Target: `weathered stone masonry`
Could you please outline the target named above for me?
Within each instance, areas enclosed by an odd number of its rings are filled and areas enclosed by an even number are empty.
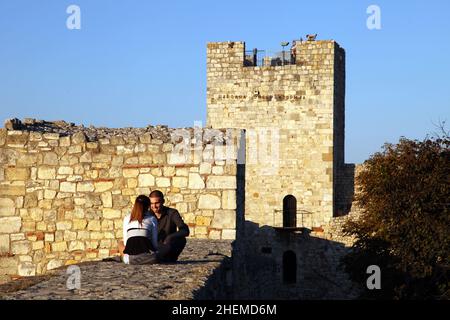
[[[167,195],[169,205],[177,208],[190,226],[194,238],[233,240],[232,271],[219,272],[210,286],[199,297],[212,298],[210,288],[226,289],[226,297],[242,299],[347,299],[357,297],[360,284],[351,283],[339,263],[354,240],[342,234],[342,224],[359,210],[352,201],[355,191],[354,178],[360,167],[344,162],[345,100],[345,52],[335,41],[306,41],[296,43],[296,62],[282,65],[255,66],[245,58],[245,42],[209,43],[207,47],[207,129],[187,128],[181,133],[166,127],[150,127],[143,129],[114,129],[77,127],[72,124],[25,121],[25,128],[18,120],[8,123],[8,131],[0,130],[0,279],[18,275],[39,274],[56,267],[116,254],[115,241],[121,238],[122,218],[130,209],[135,196],[148,193],[156,187]],[[173,151],[181,145],[193,147],[187,157]],[[232,282],[231,287],[219,287],[225,277]],[[176,267],[167,269],[169,274],[174,271]]]
[[[130,211],[135,198],[139,194],[149,194],[151,190],[158,189],[165,193],[168,205],[176,208],[190,227],[192,238],[235,239],[236,179],[236,157],[240,130],[215,131],[204,129],[169,129],[165,127],[152,127],[145,129],[135,129],[92,138],[81,130],[71,135],[48,132],[33,131],[26,127],[21,130],[0,130],[0,276],[4,281],[15,275],[26,276],[41,274],[50,269],[87,260],[94,260],[117,254],[117,240],[122,238],[122,219]],[[227,138],[233,141],[230,149],[225,145]],[[180,143],[187,148],[180,150]]]
[[[246,219],[263,225],[282,226],[282,210],[283,198],[287,195],[293,195],[297,200],[297,221],[305,227],[318,227],[329,222],[338,209],[334,205],[336,194],[335,177],[344,163],[344,125],[345,53],[335,41],[307,41],[296,44],[296,64],[280,66],[244,66],[245,42],[231,42],[209,43],[207,49],[207,98],[208,102],[207,125],[216,128],[232,128],[247,129],[246,140],[247,145],[245,190],[246,194],[245,209]],[[268,130],[267,139],[270,143],[271,134],[276,133],[278,145],[271,155],[278,155],[278,159],[271,158],[269,163],[259,157],[261,150],[251,149],[255,145],[262,146],[260,139],[264,130]]]

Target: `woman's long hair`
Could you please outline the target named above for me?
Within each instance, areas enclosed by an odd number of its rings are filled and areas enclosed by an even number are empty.
[[[141,224],[144,217],[144,213],[149,210],[148,209],[150,205],[150,198],[145,195],[139,195],[136,199],[130,215],[130,222],[136,220]]]

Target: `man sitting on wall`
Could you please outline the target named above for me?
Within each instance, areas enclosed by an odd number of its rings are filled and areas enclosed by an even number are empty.
[[[176,262],[186,244],[186,238],[190,233],[189,228],[184,222],[178,211],[175,209],[164,206],[164,196],[162,192],[158,190],[154,190],[149,194],[150,202],[150,210],[156,216],[158,224],[158,238],[157,259],[161,262]]]

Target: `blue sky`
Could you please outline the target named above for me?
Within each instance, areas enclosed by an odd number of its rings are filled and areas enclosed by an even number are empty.
[[[0,119],[30,117],[48,120],[65,120],[79,124],[112,127],[144,127],[149,124],[165,124],[171,127],[190,127],[197,121],[206,122],[206,43],[214,41],[245,41],[247,47],[279,51],[279,43],[302,37],[309,33],[318,33],[318,39],[334,39],[346,50],[347,66],[346,107],[346,162],[361,162],[380,149],[384,142],[397,142],[400,136],[420,139],[436,129],[433,123],[450,118],[450,0],[411,1],[348,0],[284,1],[170,1],[42,0],[38,1],[0,0]],[[68,30],[66,8],[73,3],[81,8],[81,30]],[[368,5],[377,4],[381,10],[381,30],[369,30],[366,25]]]

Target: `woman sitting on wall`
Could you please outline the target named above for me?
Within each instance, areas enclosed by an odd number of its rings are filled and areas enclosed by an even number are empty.
[[[119,241],[119,251],[123,261],[127,264],[147,264],[156,263],[157,233],[157,218],[149,211],[150,201],[149,197],[140,194],[136,199],[133,207],[131,213],[126,216],[123,221],[123,242]]]

